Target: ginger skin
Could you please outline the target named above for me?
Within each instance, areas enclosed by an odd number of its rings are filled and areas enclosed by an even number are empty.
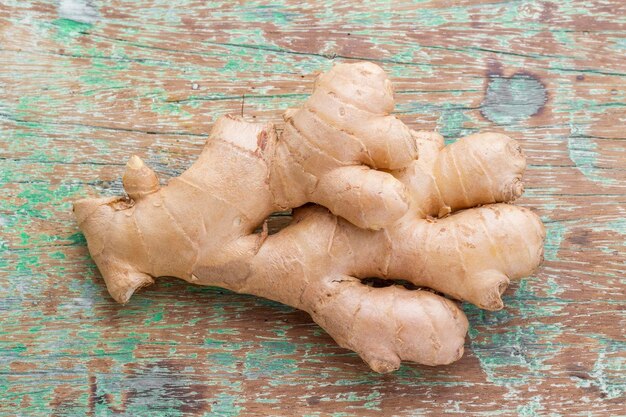
[[[485,134],[466,137],[444,148],[441,135],[412,131],[391,115],[393,100],[391,84],[380,68],[370,63],[340,64],[318,78],[314,93],[301,108],[286,112],[284,133],[278,138],[272,125],[248,123],[228,116],[218,119],[199,159],[185,172],[160,189],[157,177],[137,156],[130,159],[123,181],[128,198],[83,199],[74,203],[74,212],[113,299],[124,304],[138,288],[151,284],[156,276],[174,276],[199,285],[212,285],[268,298],[306,311],[342,346],[356,351],[377,373],[398,369],[401,359],[431,365],[452,363],[462,355],[468,319],[453,301],[427,291],[411,291],[399,286],[373,288],[362,284],[360,279],[374,276],[407,280],[488,309],[502,309],[501,295],[510,281],[530,274],[541,262],[545,232],[539,219],[529,210],[506,204],[521,195],[525,159],[515,141],[503,135]],[[334,214],[319,206],[296,209],[292,225],[273,235],[252,233],[273,211],[302,206],[306,201],[326,205]]]

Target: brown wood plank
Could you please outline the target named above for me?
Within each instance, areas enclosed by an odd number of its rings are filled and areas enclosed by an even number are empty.
[[[300,1],[208,2],[198,0],[30,1],[7,0],[0,4],[0,357],[0,415],[172,415],[402,415],[543,415],[588,416],[625,415],[626,195],[626,4],[622,1],[484,1],[304,2]],[[304,101],[317,71],[329,68],[333,62],[360,59],[374,60],[389,72],[396,86],[398,115],[414,129],[438,129],[449,141],[480,130],[502,131],[520,141],[527,155],[526,194],[518,203],[539,212],[547,226],[546,261],[538,273],[507,290],[505,311],[489,313],[464,305],[472,324],[464,358],[452,365],[435,369],[408,364],[392,375],[375,375],[353,354],[340,348],[303,313],[260,299],[164,279],[136,295],[126,307],[111,302],[70,212],[70,201],[91,194],[119,195],[123,166],[131,153],[141,155],[165,180],[182,172],[197,156],[215,118],[222,114],[242,112],[251,120],[280,120],[281,111]],[[285,224],[286,216],[272,220],[275,230]]]

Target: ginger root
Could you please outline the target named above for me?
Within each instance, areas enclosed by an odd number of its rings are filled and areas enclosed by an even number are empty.
[[[501,296],[510,281],[531,274],[542,261],[544,230],[539,218],[527,209],[507,204],[521,195],[525,158],[516,142],[502,134],[471,135],[445,147],[440,134],[412,131],[391,114],[394,105],[392,85],[380,67],[370,63],[340,64],[318,77],[313,94],[301,108],[285,112],[283,133],[279,138],[272,124],[249,123],[235,117],[224,116],[217,121],[198,160],[180,176],[161,188],[155,173],[136,156],[131,157],[122,181],[128,197],[84,199],[74,203],[74,212],[113,299],[124,304],[138,288],[152,283],[158,276],[174,276],[199,285],[212,285],[268,298],[307,311],[340,345],[356,352],[377,372],[388,372],[398,368],[402,359],[429,365],[452,363],[462,355],[468,322],[455,302],[428,291],[412,291],[400,286],[376,288],[362,284],[361,279],[371,277],[402,279],[493,310],[503,307]],[[292,224],[274,235],[253,232],[273,211],[296,207]],[[301,207],[306,201],[324,205]]]

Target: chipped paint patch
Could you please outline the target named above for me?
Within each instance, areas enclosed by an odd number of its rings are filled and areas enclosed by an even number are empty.
[[[88,24],[93,24],[100,18],[98,10],[91,0],[59,0],[58,8],[57,8],[59,17],[77,22]]]
[[[498,75],[490,75],[484,99],[481,105],[481,112],[485,118],[497,124],[502,125],[516,124],[522,122],[538,113],[547,101],[547,93],[545,87],[537,78],[532,75],[523,73],[517,73],[510,77],[505,77]]]
[[[568,137],[567,143],[568,155],[579,171],[588,179],[597,182],[607,184],[613,184],[616,182],[614,179],[605,177],[600,174],[601,170],[597,168],[597,160],[599,156],[597,149],[597,145],[592,138],[584,136],[578,136],[572,135]]]

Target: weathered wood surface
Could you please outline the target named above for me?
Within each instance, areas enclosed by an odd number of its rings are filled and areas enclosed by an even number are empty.
[[[55,1],[1,0],[0,11],[0,415],[59,416],[340,415],[422,415],[431,414],[607,416],[625,415],[626,140],[626,3],[622,1],[533,1],[311,2],[296,1],[208,2],[197,0]],[[437,129],[449,140],[483,129],[505,132],[521,142],[528,156],[527,192],[519,203],[538,211],[548,227],[546,261],[539,272],[508,290],[505,310],[491,314],[466,306],[472,325],[464,359],[453,365],[434,369],[407,364],[392,375],[375,375],[353,354],[337,347],[305,314],[268,301],[164,279],[136,295],[126,307],[111,301],[69,211],[71,200],[90,194],[119,195],[123,165],[132,152],[140,155],[165,178],[179,173],[192,162],[217,115],[242,112],[255,120],[277,120],[283,109],[303,102],[316,72],[340,60],[373,59],[389,71],[397,87],[398,113],[412,128]]]

